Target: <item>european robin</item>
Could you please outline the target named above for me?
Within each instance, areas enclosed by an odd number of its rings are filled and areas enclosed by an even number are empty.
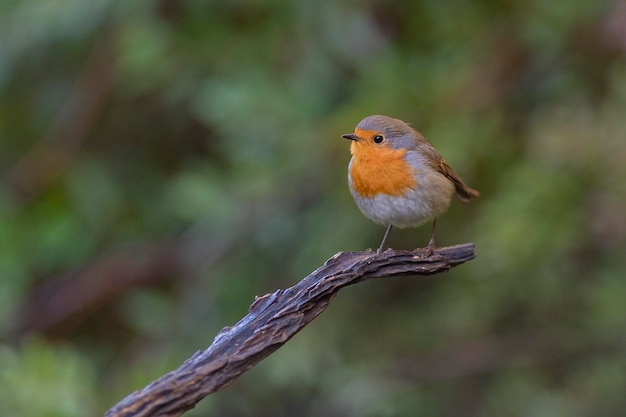
[[[377,223],[388,226],[377,252],[382,250],[392,226],[399,228],[416,227],[428,221],[432,221],[431,236],[425,256],[432,256],[435,251],[435,231],[436,219],[447,210],[454,192],[463,202],[479,196],[479,192],[469,187],[446,162],[435,148],[418,132],[401,120],[381,115],[373,115],[360,120],[353,133],[341,135],[351,141],[350,151],[352,156],[348,168],[349,187],[356,204],[364,215]]]

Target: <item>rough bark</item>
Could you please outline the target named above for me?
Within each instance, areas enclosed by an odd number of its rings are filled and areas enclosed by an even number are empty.
[[[105,417],[177,416],[194,407],[202,398],[227,386],[239,376],[279,348],[323,311],[341,288],[370,279],[412,275],[430,275],[446,271],[475,257],[473,244],[469,243],[450,247],[439,248],[434,256],[425,258],[418,252],[388,250],[378,254],[374,252],[341,252],[332,257],[323,265],[292,287],[258,297],[249,308],[249,313],[233,326],[222,329],[208,348],[197,352],[177,369],[152,382],[142,390],[132,393],[108,411]]]

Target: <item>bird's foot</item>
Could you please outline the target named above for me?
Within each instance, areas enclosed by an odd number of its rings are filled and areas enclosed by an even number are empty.
[[[431,240],[426,248],[417,248],[416,251],[419,255],[421,258],[435,260],[440,260],[445,258],[445,257],[439,254],[436,250],[436,248],[433,240],[431,238]]]

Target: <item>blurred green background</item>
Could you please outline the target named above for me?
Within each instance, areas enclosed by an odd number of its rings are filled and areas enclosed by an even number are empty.
[[[210,344],[218,330],[241,319],[255,296],[293,285],[338,251],[376,247],[385,229],[362,217],[348,193],[346,173],[350,146],[340,135],[351,132],[361,117],[378,113],[405,119],[428,137],[467,183],[481,191],[481,198],[467,205],[456,200],[438,224],[438,245],[475,242],[478,258],[444,275],[368,282],[343,290],[324,313],[282,348],[223,391],[206,398],[188,416],[626,416],[626,1],[462,1],[341,1],[57,0],[4,0],[0,4],[0,416],[96,416]],[[390,246],[407,249],[427,245],[430,227],[392,232]]]

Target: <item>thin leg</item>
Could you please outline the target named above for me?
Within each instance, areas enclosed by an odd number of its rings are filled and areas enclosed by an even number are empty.
[[[382,240],[382,241],[377,251],[377,253],[380,253],[382,250],[387,238],[390,231],[392,227],[391,223],[387,228]]]
[[[431,237],[428,244],[426,255],[426,257],[428,257],[432,256],[435,252],[435,236],[436,222],[436,218],[433,220],[431,232]]]

